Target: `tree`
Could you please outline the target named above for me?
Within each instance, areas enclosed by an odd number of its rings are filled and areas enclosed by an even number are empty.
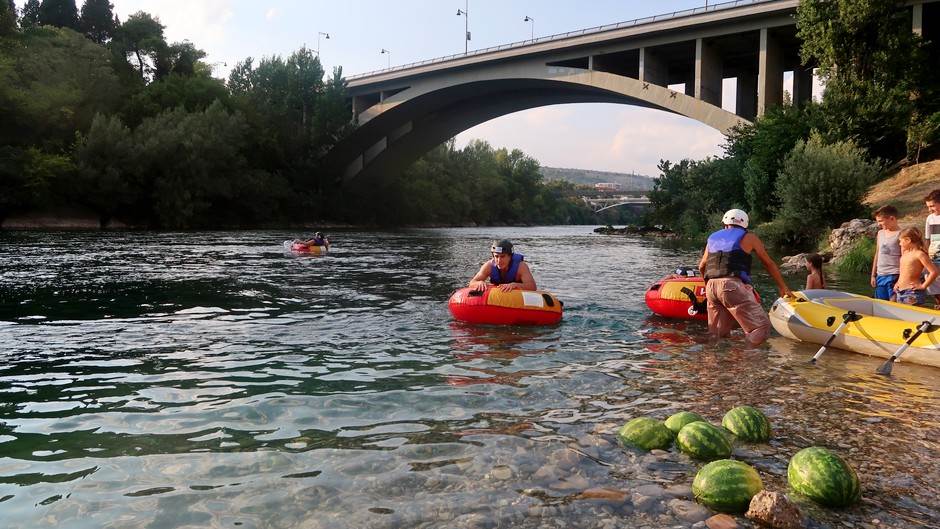
[[[185,76],[191,76],[196,74],[196,67],[200,60],[206,56],[205,52],[196,48],[190,41],[184,41],[160,48],[157,51],[155,66],[155,79],[158,80],[162,79],[169,75],[174,74]]]
[[[81,30],[89,39],[99,44],[104,44],[110,41],[114,36],[116,28],[115,21],[115,16],[113,12],[113,4],[108,0],[86,0],[82,8],[79,23]]]
[[[17,25],[17,14],[16,7],[12,0],[8,0],[7,2],[0,0],[0,37],[12,35],[16,31]]]
[[[928,116],[940,107],[936,95],[940,78],[932,61],[926,55],[922,39],[913,33],[908,11],[903,0],[802,0],[797,13],[798,37],[802,40],[801,55],[804,64],[816,61],[827,88],[823,98],[824,113],[831,130],[837,136],[829,139],[853,140],[876,156],[897,160],[905,155],[909,128],[918,120],[914,116]]]
[[[844,221],[865,214],[865,209],[862,200],[870,185],[876,182],[880,174],[880,168],[868,161],[866,152],[851,142],[838,142],[828,145],[820,134],[814,134],[806,141],[799,141],[786,158],[776,183],[777,193],[782,202],[778,218],[778,241],[794,245],[810,243],[827,228],[835,227]]]
[[[39,24],[52,26],[69,28],[80,32],[78,22],[78,12],[76,7],[75,0],[42,0],[38,12]]]
[[[154,74],[157,55],[161,50],[167,48],[163,33],[164,27],[160,22],[148,13],[140,11],[129,16],[120,29],[120,34],[125,55],[132,56],[136,59],[138,72],[141,80],[146,82],[148,75]]]
[[[39,25],[39,16],[40,4],[39,0],[27,0],[22,10],[22,16],[20,22],[21,26],[25,29],[35,27]]]

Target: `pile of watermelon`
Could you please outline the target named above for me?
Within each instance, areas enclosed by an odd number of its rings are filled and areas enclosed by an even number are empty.
[[[747,509],[752,497],[764,487],[756,469],[746,463],[729,459],[733,451],[732,440],[758,443],[767,442],[771,436],[770,422],[760,410],[750,406],[739,406],[728,411],[721,420],[721,427],[713,425],[700,415],[685,411],[674,414],[664,421],[643,417],[632,419],[618,431],[618,436],[624,444],[645,450],[667,449],[675,442],[679,450],[693,458],[709,462],[698,471],[692,485],[693,494],[697,501],[717,511],[731,513],[740,513]],[[825,506],[842,507],[856,503],[860,497],[860,484],[857,474],[843,459],[825,448],[811,447],[800,451],[790,459],[787,475],[791,489]]]

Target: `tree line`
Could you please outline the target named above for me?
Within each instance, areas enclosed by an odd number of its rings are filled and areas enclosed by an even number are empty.
[[[728,137],[723,156],[702,160],[660,161],[661,176],[650,196],[653,220],[670,225],[685,236],[696,237],[715,229],[723,211],[735,207],[747,210],[757,228],[775,243],[790,247],[812,246],[825,230],[866,212],[862,200],[869,186],[885,175],[887,169],[940,155],[940,53],[940,43],[927,41],[912,32],[909,12],[901,0],[801,0],[797,13],[797,31],[802,42],[801,57],[803,64],[815,64],[826,88],[821,100],[772,108],[752,124],[736,128]]]
[[[323,156],[352,130],[351,114],[341,67],[327,75],[316,53],[304,47],[285,57],[246,58],[233,66],[227,80],[216,79],[204,52],[190,42],[167,42],[164,25],[155,17],[141,10],[120,21],[108,0],[86,0],[80,11],[73,0],[28,0],[20,13],[11,0],[0,0],[0,219],[19,213],[77,206],[97,213],[104,224],[115,218],[131,225],[164,228],[275,226],[327,219],[351,222],[434,223],[588,222],[590,210],[570,199],[562,188],[542,183],[537,162],[521,153],[479,144],[456,150],[452,142],[433,151],[402,175],[394,175],[367,190],[347,191],[322,165]],[[462,197],[457,189],[476,195]]]

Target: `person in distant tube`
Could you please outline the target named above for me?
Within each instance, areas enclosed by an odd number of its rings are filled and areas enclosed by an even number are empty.
[[[496,286],[503,291],[509,291],[518,289],[532,291],[537,289],[536,283],[528,266],[524,261],[524,255],[513,252],[513,244],[508,240],[502,240],[493,242],[491,247],[492,259],[484,263],[476,274],[470,281],[468,286],[473,290],[480,291],[487,289],[487,278],[492,286]]]
[[[328,251],[330,243],[328,238],[324,236],[323,232],[316,232],[313,238],[309,240],[305,241],[301,241],[303,245],[310,246],[324,246]]]

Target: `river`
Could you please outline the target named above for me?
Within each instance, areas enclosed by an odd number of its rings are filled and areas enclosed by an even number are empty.
[[[280,242],[299,234],[272,231],[191,233],[0,232],[0,518],[3,528],[126,528],[691,527],[710,514],[686,500],[698,464],[676,452],[646,454],[617,445],[615,431],[633,416],[665,417],[679,410],[695,411],[716,422],[734,405],[760,407],[771,419],[774,439],[767,445],[738,445],[735,456],[757,467],[767,489],[786,491],[785,464],[798,449],[813,445],[828,446],[851,462],[862,479],[864,501],[846,510],[828,510],[797,499],[816,526],[880,528],[940,525],[940,370],[900,363],[889,379],[873,374],[882,360],[830,350],[815,367],[806,362],[818,347],[774,336],[760,351],[747,350],[739,336],[713,344],[704,338],[704,324],[673,322],[651,317],[642,300],[646,286],[678,265],[698,262],[698,250],[672,248],[652,239],[594,235],[590,226],[569,227],[429,229],[393,232],[347,231],[332,233],[334,248],[327,256],[285,256]],[[539,284],[566,302],[563,323],[551,328],[472,327],[452,322],[445,301],[487,259],[490,240],[509,237],[525,255]],[[864,289],[864,278],[832,279],[831,288]],[[767,307],[776,295],[765,274],[756,277]]]

